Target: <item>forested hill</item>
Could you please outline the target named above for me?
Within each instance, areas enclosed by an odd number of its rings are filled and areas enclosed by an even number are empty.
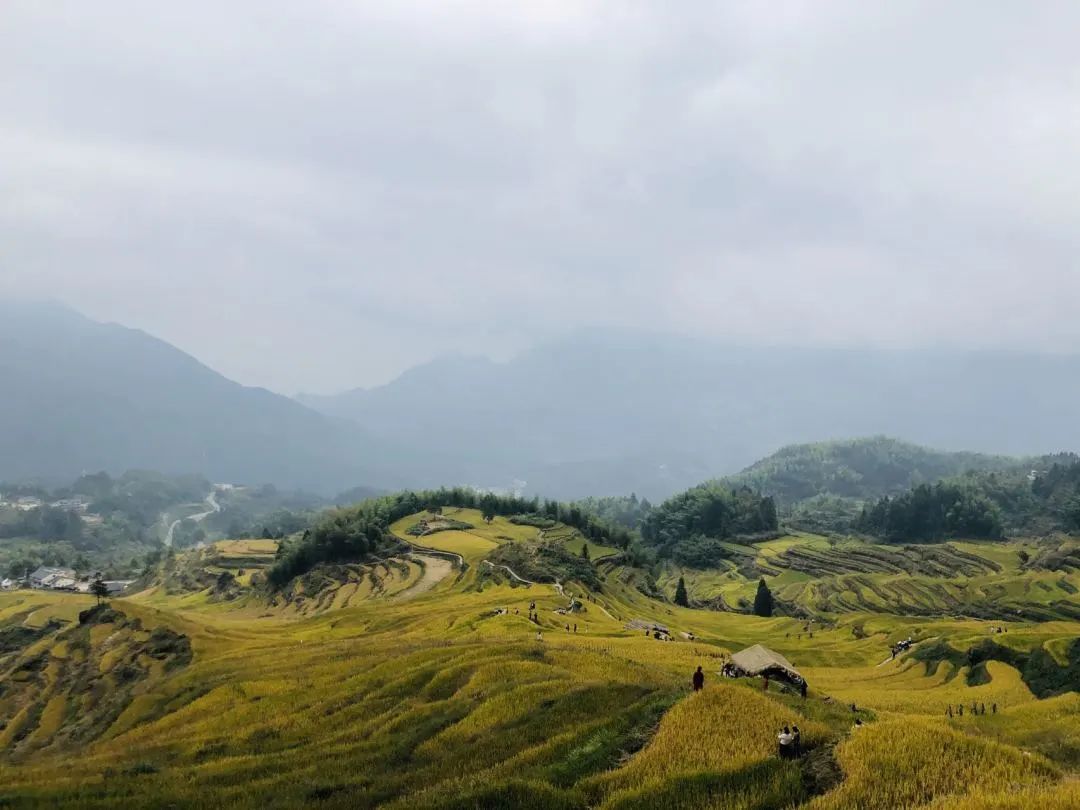
[[[1031,460],[975,453],[939,451],[891,438],[875,437],[788,446],[754,464],[738,474],[724,479],[729,485],[751,487],[775,498],[780,506],[790,506],[800,501],[822,495],[864,500],[899,494],[922,483],[932,483],[973,471],[978,472],[1031,470]]]
[[[624,527],[611,524],[576,505],[483,492],[467,488],[446,488],[429,491],[406,491],[369,499],[357,504],[332,510],[322,515],[309,532],[305,531],[302,538],[279,548],[276,562],[269,575],[269,582],[276,588],[320,564],[362,559],[375,552],[385,552],[401,544],[390,532],[390,525],[401,518],[423,510],[440,511],[445,507],[475,509],[481,512],[485,520],[495,516],[512,516],[529,526],[562,523],[579,531],[586,539],[626,550],[633,540],[633,534]]]
[[[906,542],[930,542],[957,537],[995,539],[1008,535],[1038,536],[1058,532],[1080,532],[1080,460],[1074,454],[1033,460],[1030,470],[974,472],[931,485],[921,484],[895,497],[884,497],[865,506],[853,525],[860,532],[893,541]]]
[[[640,531],[643,542],[654,549],[659,557],[671,557],[681,562],[700,566],[715,565],[718,560],[728,556],[723,542],[730,539],[758,539],[779,529],[776,506],[773,499],[745,487],[733,489],[711,480],[670,498],[654,509],[642,520]]]

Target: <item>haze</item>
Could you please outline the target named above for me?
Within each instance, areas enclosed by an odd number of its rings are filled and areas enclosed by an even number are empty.
[[[1080,108],[1079,8],[1074,4],[658,3],[184,2],[7,2],[0,13],[0,295],[58,299],[96,318],[140,327],[182,348],[233,379],[289,393],[330,391],[385,381],[415,363],[452,351],[502,356],[582,327],[637,327],[758,344],[1002,347],[1073,353],[1080,348],[1078,249]]]

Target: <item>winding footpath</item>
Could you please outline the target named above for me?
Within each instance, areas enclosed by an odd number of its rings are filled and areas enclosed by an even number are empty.
[[[501,564],[495,564],[486,559],[481,562],[492,568],[501,568],[508,572],[513,579],[521,583],[528,585],[539,585],[542,583],[533,582],[522,577],[512,570],[509,566]],[[563,598],[567,598],[574,599],[566,594],[562,585],[557,579],[552,586]]]
[[[440,582],[451,574],[454,566],[450,561],[442,557],[437,557],[424,554],[414,554],[413,559],[422,560],[424,564],[422,575],[409,587],[393,596],[394,600],[403,601],[414,597],[431,590]]]
[[[221,511],[221,507],[216,498],[216,491],[211,491],[209,495],[205,498],[205,503],[211,508],[206,511],[183,518],[175,520],[170,524],[164,542],[166,547],[172,547],[175,530],[184,520],[191,520],[197,523],[200,522],[210,515]]]
[[[398,539],[402,540],[415,552],[422,555],[436,555],[455,558],[459,567],[463,569],[467,566],[463,556],[459,553],[440,550],[420,545],[407,538],[397,535]],[[493,569],[504,569],[512,579],[525,585],[540,585],[521,576],[508,566],[504,564],[496,564],[484,558],[481,563]],[[573,603],[573,597],[566,593],[561,583],[557,580],[551,585],[561,597],[570,599]],[[428,590],[450,573],[449,568],[431,583],[424,582],[425,586],[420,592]],[[418,540],[430,532],[426,531],[418,536]],[[413,588],[408,589],[408,593],[421,584],[419,581]],[[544,538],[543,530],[539,530],[540,539]],[[610,618],[610,613],[604,611]],[[428,578],[424,577],[422,582]]]

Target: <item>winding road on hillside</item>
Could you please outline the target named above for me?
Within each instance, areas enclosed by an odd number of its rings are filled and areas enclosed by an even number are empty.
[[[423,573],[413,585],[393,596],[393,600],[406,600],[431,590],[440,582],[451,574],[454,566],[448,559],[424,554],[413,554],[413,559],[422,560],[424,564]]]
[[[165,547],[171,547],[173,543],[174,532],[180,523],[184,520],[191,520],[197,523],[200,522],[210,515],[221,511],[221,507],[216,498],[216,491],[212,491],[205,499],[205,503],[211,508],[206,511],[175,520],[170,524],[164,541]]]
[[[414,585],[396,597],[413,596],[431,589],[451,572],[452,566],[447,565],[445,569],[438,567],[429,573],[426,569],[423,577]],[[397,534],[397,537],[411,547],[418,555],[439,555],[444,558],[448,556],[456,559],[460,567],[465,568],[465,561],[463,556],[455,552],[443,551],[420,545],[407,538]],[[505,564],[496,564],[484,558],[481,563],[493,569],[499,568],[505,570],[513,580],[526,585],[539,585],[544,584],[528,580],[518,574]],[[557,580],[551,585],[561,597],[573,599],[565,591],[561,583]],[[419,535],[417,539],[434,532],[425,531]],[[544,538],[543,529],[538,532],[540,539]],[[612,618],[610,614],[600,606],[604,613]]]

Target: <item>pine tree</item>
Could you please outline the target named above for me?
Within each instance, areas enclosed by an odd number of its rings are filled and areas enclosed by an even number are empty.
[[[590,558],[588,547],[588,542],[584,542],[582,546],[581,557],[585,560],[589,560]]]
[[[688,596],[685,585],[684,579],[681,575],[677,584],[674,600],[677,605],[688,607],[689,603]]]
[[[760,578],[754,602],[753,611],[755,615],[768,617],[773,615],[774,601],[770,590],[765,582],[764,578]]]
[[[778,527],[778,520],[777,511],[774,499],[771,497],[764,497],[761,502],[761,518],[764,531],[775,531]]]
[[[102,604],[103,600],[107,598],[109,594],[109,590],[105,583],[99,578],[94,581],[91,586],[91,592],[97,599],[97,603],[98,605]]]

